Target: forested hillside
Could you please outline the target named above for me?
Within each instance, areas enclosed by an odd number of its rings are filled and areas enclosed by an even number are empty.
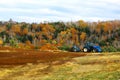
[[[81,49],[82,48],[85,42],[92,42],[99,45],[103,48],[105,49],[108,48],[112,48],[114,52],[115,51],[120,50],[120,20],[108,21],[89,22],[86,22],[82,20],[80,20],[76,22],[52,22],[36,23],[29,23],[21,22],[21,23],[10,20],[10,21],[5,22],[1,21],[0,24],[0,42],[1,46],[8,46],[20,48],[38,49],[43,49],[41,50],[48,49],[59,49],[59,47],[70,47],[74,44],[78,45]]]

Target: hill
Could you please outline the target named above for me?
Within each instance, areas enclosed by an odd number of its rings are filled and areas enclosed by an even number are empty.
[[[76,22],[53,22],[35,23],[29,23],[21,22],[21,23],[13,21],[9,20],[11,21],[3,22],[1,20],[0,25],[0,39],[2,43],[0,45],[3,46],[10,46],[19,48],[36,49],[46,48],[49,49],[49,48],[53,50],[60,49],[57,47],[63,47],[65,46],[69,48],[70,47],[74,44],[78,45],[81,49],[83,47],[84,43],[89,42],[87,41],[92,42],[99,45],[103,48],[104,51],[111,51],[110,49],[112,48],[112,51],[116,51],[120,51],[120,22],[119,20],[107,21],[90,22],[86,22],[82,20],[80,20]],[[50,45],[55,46],[53,47],[47,47]],[[44,46],[43,48],[41,47]]]

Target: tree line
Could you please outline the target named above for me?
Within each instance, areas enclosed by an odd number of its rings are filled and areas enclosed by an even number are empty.
[[[27,45],[28,48],[41,48],[51,46],[56,49],[57,48],[65,46],[70,47],[75,44],[81,47],[79,48],[82,48],[85,43],[88,42],[92,42],[99,45],[103,48],[106,49],[106,47],[111,47],[117,50],[120,50],[120,20],[106,21],[90,22],[86,22],[82,20],[81,20],[74,22],[53,22],[35,23],[17,22],[11,20],[4,22],[0,21],[0,40],[3,41],[2,46],[7,46],[18,47]]]

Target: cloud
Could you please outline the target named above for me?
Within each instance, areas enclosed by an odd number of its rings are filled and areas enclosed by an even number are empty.
[[[35,22],[46,21],[60,21],[58,20],[67,21],[74,21],[82,19],[88,21],[108,20],[111,19],[120,19],[120,10],[119,5],[120,7],[120,1],[118,0],[72,0],[68,1],[62,0],[4,0],[0,1],[0,14],[1,12],[0,19],[3,20],[7,20],[11,17],[17,21]]]

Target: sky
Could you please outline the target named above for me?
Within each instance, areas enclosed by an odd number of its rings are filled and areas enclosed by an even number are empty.
[[[80,20],[89,21],[96,21],[101,20],[99,21],[112,20],[119,20],[120,18],[120,0],[0,0],[0,21],[8,21],[10,18],[15,21],[22,22],[28,22],[30,23],[35,22],[37,23],[47,21],[51,22],[60,21],[76,21]]]

